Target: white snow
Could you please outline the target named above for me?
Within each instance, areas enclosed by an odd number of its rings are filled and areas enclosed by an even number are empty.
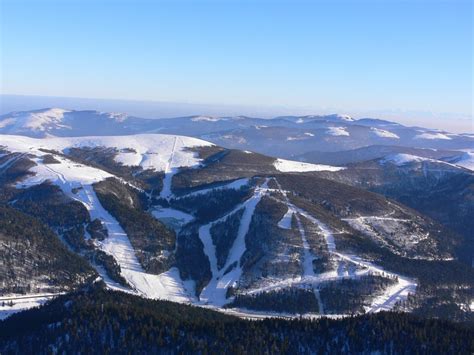
[[[474,171],[474,152],[465,152],[460,156],[451,162],[454,164],[463,167],[472,171]]]
[[[194,218],[193,216],[182,211],[170,208],[157,208],[151,211],[154,217],[160,220],[163,219],[171,218],[179,221],[184,224],[191,222]]]
[[[20,131],[24,130],[41,131],[45,131],[48,127],[57,126],[55,127],[68,128],[63,125],[64,114],[71,111],[58,108],[50,108],[48,109],[44,109],[32,111],[17,112],[13,112],[0,118],[0,128],[9,127],[9,131]]]
[[[288,141],[295,141],[306,140],[310,138],[310,137],[314,137],[314,134],[309,132],[306,132],[302,134],[304,135],[293,136],[289,136],[285,139]]]
[[[198,116],[191,118],[191,121],[196,122],[200,122],[204,121],[211,122],[216,122],[222,119],[218,118],[220,117],[202,116]]]
[[[5,118],[1,120],[0,121],[0,129],[14,124],[15,123],[15,119],[12,117],[7,117],[9,118]]]
[[[421,139],[438,140],[451,140],[452,138],[447,135],[440,132],[426,132],[417,135],[413,138],[417,139]]]
[[[291,229],[291,223],[294,211],[292,209],[288,208],[287,212],[285,214],[282,218],[278,223],[278,227],[282,228],[283,229]]]
[[[381,163],[384,163],[389,162],[394,164],[398,166],[400,166],[413,162],[434,161],[434,160],[409,154],[405,154],[401,153],[399,154],[392,154],[387,156],[381,160]]]
[[[1,135],[0,144],[10,151],[25,153],[41,156],[46,153],[40,151],[40,148],[65,152],[70,148],[82,148],[87,147],[91,148],[102,147],[115,148],[119,150],[115,160],[119,163],[128,166],[141,166],[144,170],[149,169],[165,172],[161,196],[168,199],[171,195],[171,184],[173,175],[182,167],[194,167],[199,165],[200,161],[194,152],[188,150],[188,148],[213,145],[211,143],[198,139],[181,136],[157,134],[138,134],[140,135],[120,136],[86,137],[48,138],[38,139],[20,136]],[[89,177],[90,182],[79,180],[83,183],[92,183],[103,179],[111,175],[100,170],[83,166],[79,172],[72,171],[77,165],[71,162],[67,163],[64,158],[61,165],[66,163],[67,167],[61,167],[60,174],[69,173],[65,179],[75,178],[71,174],[81,174],[81,179]],[[39,179],[43,179],[43,172],[50,170],[51,165],[35,167]]]
[[[39,184],[43,182],[48,181],[62,188],[66,193],[70,193],[73,188],[81,187],[83,185],[90,185],[112,176],[112,175],[102,170],[85,165],[77,163],[57,155],[55,158],[60,164],[43,164],[41,158],[34,158],[32,159],[37,165],[28,170],[36,174],[28,177],[17,184],[18,187],[25,187]]]
[[[128,114],[119,112],[109,112],[111,113],[104,112],[100,112],[101,115],[105,115],[109,118],[117,122],[122,122],[126,120],[129,116]]]
[[[334,136],[348,136],[350,135],[348,131],[347,132],[346,127],[328,127],[327,134]]]
[[[399,153],[397,154],[391,154],[387,156],[380,160],[380,164],[390,163],[394,164],[398,166],[403,166],[407,164],[416,162],[417,163],[427,162],[431,163],[442,164],[449,167],[454,168],[463,167],[469,169],[469,157],[466,157],[464,161],[461,161],[461,165],[456,161],[450,162],[412,155],[410,154]],[[425,168],[423,168],[427,171],[431,171],[433,172],[438,170]]]
[[[342,120],[350,122],[354,121],[354,117],[353,119],[350,115],[344,114],[337,114],[336,117]]]
[[[342,167],[328,166],[330,165],[313,164],[307,163],[282,159],[276,159],[273,164],[278,171],[285,172],[299,172],[322,171],[337,171],[345,169]]]
[[[6,295],[0,296],[0,320],[5,319],[13,314],[32,308],[40,306],[45,303],[50,299],[56,297],[62,293],[37,293],[35,294],[16,294]]]
[[[199,163],[199,159],[196,158],[194,153],[185,149],[201,146],[210,146],[213,144],[199,139],[181,136],[157,134],[137,134],[139,135],[121,136],[77,137],[55,137],[38,139],[20,136],[2,135],[0,139],[0,145],[5,146],[8,150],[20,152],[37,153],[40,148],[60,151],[63,152],[70,148],[82,148],[87,147],[94,148],[98,147],[117,148],[119,152],[116,157],[116,161],[127,166],[140,166],[144,169],[152,169],[158,171],[163,171],[174,168],[194,166]]]
[[[394,133],[389,131],[373,127],[371,127],[371,130],[373,134],[379,137],[384,138],[399,139],[400,137]]]
[[[305,140],[309,138],[306,136],[289,136],[285,139],[288,141],[294,141]]]
[[[176,230],[179,230],[183,226],[188,223],[194,220],[193,216],[184,212],[175,209],[169,208],[163,208],[157,207],[151,211],[152,215],[157,219]]]
[[[121,268],[121,274],[138,294],[142,295],[148,298],[159,299],[165,299],[178,302],[190,302],[192,298],[190,291],[193,287],[192,283],[182,281],[179,275],[178,269],[172,268],[166,272],[158,275],[148,273],[144,271],[135,254],[135,252],[126,234],[118,222],[103,208],[98,199],[92,186],[85,186],[76,194],[70,194],[71,197],[80,202],[88,209],[92,219],[98,218],[103,222],[108,231],[108,237],[102,241],[96,241],[98,247],[105,252],[113,256]]]

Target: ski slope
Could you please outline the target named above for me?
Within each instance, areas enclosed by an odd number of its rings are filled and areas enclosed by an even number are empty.
[[[240,278],[242,274],[242,269],[240,264],[240,260],[246,249],[245,242],[245,237],[249,229],[252,217],[256,207],[263,196],[267,193],[268,185],[268,178],[262,185],[256,187],[253,195],[243,203],[239,205],[226,215],[204,226],[200,227],[199,232],[199,236],[204,246],[204,253],[208,258],[210,263],[212,276],[211,280],[203,290],[200,295],[200,303],[205,304],[209,304],[220,307],[229,302],[226,296],[227,288],[234,285]],[[223,221],[229,216],[241,209],[244,208],[244,211],[240,223],[236,239],[231,248],[226,262],[223,268],[218,271],[216,252],[210,233],[210,229],[213,224]],[[224,274],[233,263],[237,264],[231,271]]]
[[[125,232],[117,221],[103,208],[94,191],[92,186],[84,186],[76,195],[72,196],[75,200],[80,201],[88,210],[92,219],[98,218],[103,222],[108,231],[108,237],[101,241],[96,241],[98,247],[105,252],[113,256],[121,268],[121,274],[127,281],[135,292],[145,297],[155,299],[164,299],[179,302],[191,302],[191,296],[188,290],[193,288],[189,283],[185,284],[180,278],[178,269],[173,268],[164,273],[157,275],[148,273],[144,271],[136,256],[133,248]]]

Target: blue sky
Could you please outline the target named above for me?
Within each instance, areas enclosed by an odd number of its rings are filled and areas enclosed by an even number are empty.
[[[407,112],[434,117],[466,117],[472,115],[473,10],[471,1],[224,1],[93,1],[81,0],[43,1],[1,0],[1,93],[9,94],[129,99],[259,106],[278,106],[359,113]]]

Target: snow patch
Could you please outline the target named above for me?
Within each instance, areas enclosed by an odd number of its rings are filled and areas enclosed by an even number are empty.
[[[337,114],[336,117],[340,119],[346,121],[351,122],[355,121],[353,120],[355,119],[350,116],[346,114]]]
[[[196,122],[200,122],[204,121],[209,122],[216,122],[222,119],[218,117],[204,116],[197,116],[192,118],[191,117],[191,121]]]
[[[424,132],[426,133],[419,134],[414,137],[416,139],[420,139],[439,140],[451,140],[452,138],[445,134],[438,132]]]
[[[350,135],[348,131],[347,132],[346,127],[328,127],[327,134],[334,136],[348,136]]]
[[[276,159],[273,164],[275,168],[279,171],[284,172],[299,172],[322,171],[337,171],[345,169],[342,167],[328,166],[330,165],[313,164],[307,163],[282,159]]]
[[[285,214],[282,218],[278,223],[278,227],[284,229],[288,229],[288,230],[292,228],[291,224],[294,211],[292,209],[288,208],[287,212]]]
[[[189,223],[194,220],[193,216],[182,211],[170,208],[154,208],[151,212],[154,217],[175,230],[179,230],[183,226]]]
[[[432,159],[421,157],[413,155],[400,153],[401,154],[395,154],[389,155],[382,159],[381,164],[389,162],[394,164],[398,166],[402,166],[406,164],[414,162],[433,161]]]
[[[392,132],[385,130],[377,128],[371,127],[371,130],[373,134],[379,137],[384,138],[399,139],[400,137],[396,134]]]
[[[49,300],[55,297],[60,295],[62,293],[52,294],[43,294],[16,294],[1,296],[0,299],[0,321],[5,319],[14,314],[32,308],[41,306]]]

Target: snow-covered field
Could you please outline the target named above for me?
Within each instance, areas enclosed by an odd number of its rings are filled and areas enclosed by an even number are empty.
[[[21,311],[40,306],[45,303],[49,300],[60,295],[62,293],[39,293],[35,294],[15,294],[0,296],[0,321],[10,316],[15,313],[21,312]]]
[[[326,165],[306,163],[302,162],[282,159],[276,159],[273,165],[274,165],[277,170],[283,172],[300,172],[323,171],[338,171],[344,169],[343,167],[338,167]]]
[[[104,147],[117,149],[118,153],[114,160],[127,166],[140,166],[144,169],[152,169],[158,171],[165,171],[181,167],[188,167],[198,165],[199,161],[193,152],[186,149],[189,148],[213,145],[210,143],[199,139],[181,136],[157,134],[138,134],[140,135],[120,136],[114,136],[53,138],[38,139],[21,136],[16,136],[2,135],[0,145],[5,147],[9,150],[17,152],[45,155],[40,149],[54,150],[64,152],[69,148],[99,148]]]

